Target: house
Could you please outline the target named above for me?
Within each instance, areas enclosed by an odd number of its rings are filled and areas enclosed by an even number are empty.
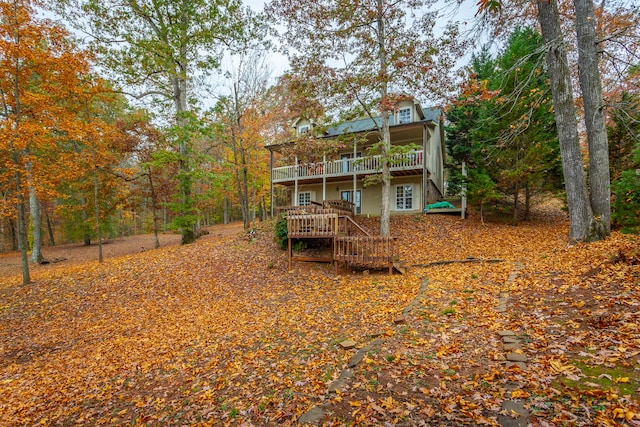
[[[380,155],[368,155],[367,149],[379,141],[378,125],[381,117],[349,121],[329,129],[317,137],[321,140],[341,139],[350,143],[333,158],[324,157],[312,163],[303,163],[297,157],[288,164],[274,165],[277,155],[285,150],[286,145],[272,145],[266,146],[271,152],[271,200],[274,200],[274,187],[282,186],[286,195],[286,204],[290,206],[305,206],[325,200],[345,200],[354,203],[355,214],[370,215],[379,215],[381,203],[381,183],[364,186],[366,176],[379,174],[381,169]],[[440,109],[424,109],[416,101],[409,100],[399,103],[394,113],[390,118],[391,145],[414,146],[409,151],[396,155],[391,166],[391,214],[422,212],[426,205],[441,198],[444,191],[444,135]],[[314,132],[315,122],[300,117],[293,124],[296,135]]]

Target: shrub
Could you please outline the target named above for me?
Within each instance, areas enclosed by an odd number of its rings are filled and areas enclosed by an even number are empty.
[[[639,231],[640,221],[640,167],[640,149],[640,144],[637,144],[634,151],[634,163],[632,168],[623,171],[619,179],[615,180],[612,184],[612,190],[615,196],[612,205],[612,217],[615,223],[621,227],[623,232],[636,233]]]
[[[285,217],[281,215],[275,225],[274,238],[277,244],[280,249],[287,249],[288,230],[287,221]]]

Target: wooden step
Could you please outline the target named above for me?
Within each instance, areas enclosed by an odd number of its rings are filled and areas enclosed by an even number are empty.
[[[407,266],[406,268],[406,261],[400,260],[398,261],[394,261],[393,264],[393,268],[401,274],[405,274],[407,272],[408,268]]]
[[[409,268],[408,269],[406,261],[394,261],[393,264],[393,269],[397,271],[398,273],[402,274],[406,274]]]

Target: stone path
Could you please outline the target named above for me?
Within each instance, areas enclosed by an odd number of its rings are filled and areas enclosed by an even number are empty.
[[[354,374],[353,368],[357,367],[362,361],[367,353],[380,346],[385,340],[378,338],[361,348],[353,355],[348,363],[346,368],[342,370],[337,380],[331,383],[328,388],[327,394],[330,395],[339,391],[343,391],[347,389]],[[298,418],[297,422],[302,425],[319,425],[326,414],[325,409],[321,406],[314,406]],[[428,279],[426,277],[422,280],[419,292],[416,296],[407,306],[402,312],[402,314],[396,317],[392,323],[398,325],[406,323],[406,317],[420,301],[423,297],[426,291],[428,283]],[[356,344],[353,340],[346,340],[338,344],[344,349],[351,349],[355,348]]]
[[[529,412],[524,406],[524,398],[526,395],[521,389],[517,381],[509,381],[506,386],[506,395],[502,405],[502,412],[498,417],[498,423],[503,427],[527,427],[529,419]],[[508,378],[513,376],[509,375],[512,371],[526,370],[528,359],[521,339],[514,330],[502,330],[497,332],[501,338],[506,361],[505,366],[505,373]],[[505,313],[508,311],[509,299],[509,293],[502,293],[496,309],[497,313]],[[522,264],[516,263],[512,272],[507,280],[506,285],[513,283],[517,278],[520,270],[525,267]]]
[[[529,419],[529,412],[524,406],[524,399],[525,393],[518,382],[513,381],[506,384],[506,392],[501,412],[498,416],[498,423],[503,427],[527,427]],[[526,371],[528,359],[521,338],[516,331],[508,330],[502,330],[497,332],[501,338],[505,355],[505,377],[513,377],[512,372]],[[328,387],[327,394],[330,395],[347,389],[354,374],[353,370],[364,358],[367,353],[383,343],[383,339],[376,339],[367,345],[359,349],[352,357],[337,379]],[[298,423],[304,425],[319,425],[326,414],[322,406],[313,406],[298,419]],[[393,322],[397,325],[404,323],[406,317],[420,301],[427,289],[428,280],[425,276],[422,281],[420,289],[417,295],[413,300]],[[503,314],[508,312],[509,304],[509,292],[501,293],[496,311]],[[520,270],[524,268],[522,264],[516,263],[513,270],[507,280],[506,285],[513,283],[517,278]],[[355,348],[356,343],[350,339],[339,344],[345,349]]]

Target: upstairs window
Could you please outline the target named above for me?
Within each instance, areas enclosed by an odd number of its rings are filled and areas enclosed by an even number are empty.
[[[308,133],[310,129],[310,126],[308,125],[303,125],[298,128],[298,132],[300,135]]]
[[[398,124],[409,123],[411,123],[411,107],[403,107],[398,110]]]

